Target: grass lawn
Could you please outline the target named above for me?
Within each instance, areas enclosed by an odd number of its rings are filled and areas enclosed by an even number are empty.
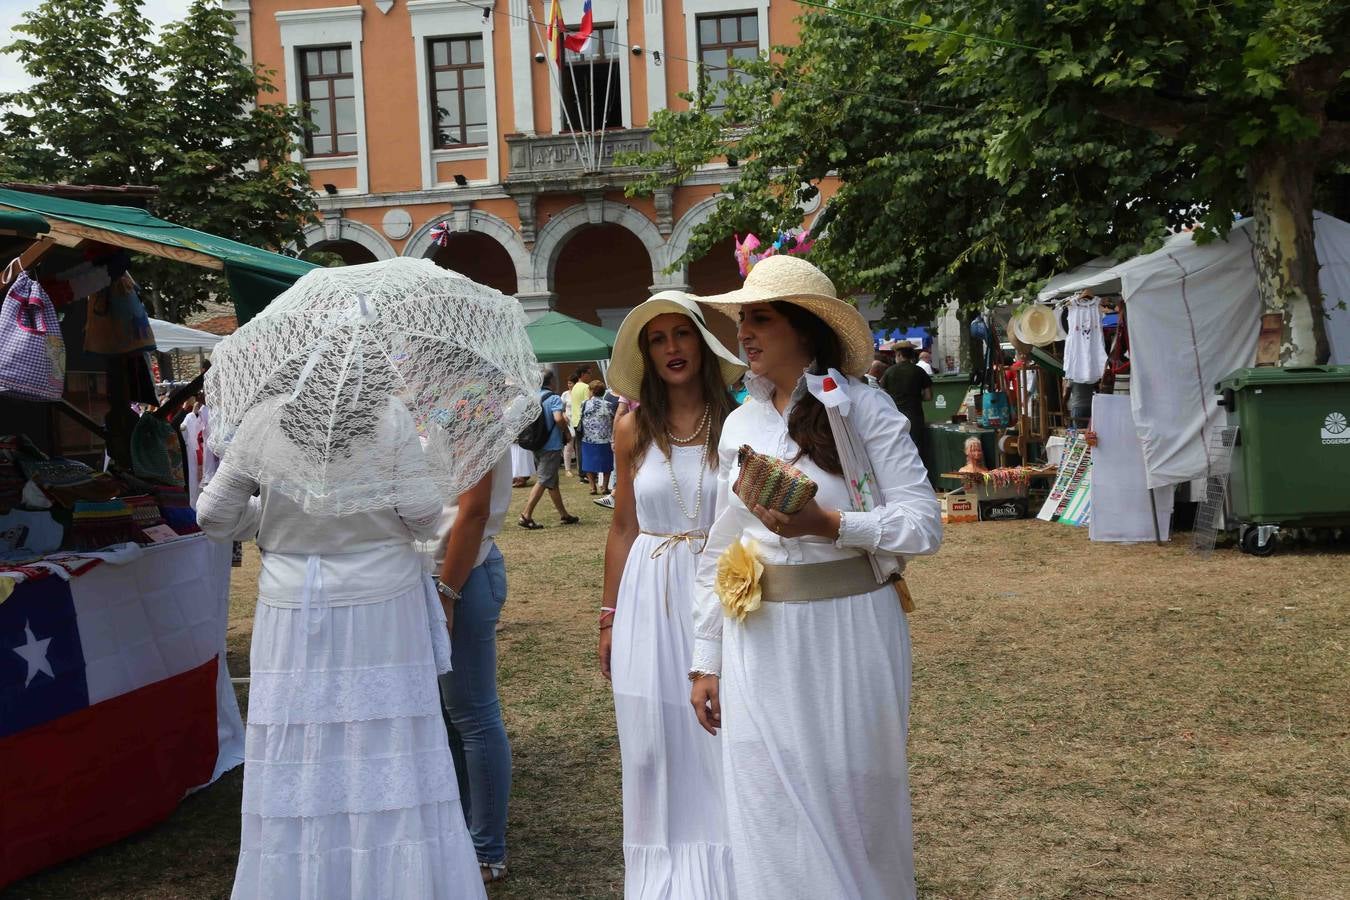
[[[940,555],[914,563],[909,574],[919,606],[912,619],[915,664],[909,757],[920,895],[935,898],[1342,898],[1350,896],[1350,562],[1344,547],[1329,552],[1285,551],[1264,561],[1222,549],[1205,562],[1184,547],[1089,545],[1085,531],[1032,521],[952,526]],[[515,765],[509,836],[512,877],[490,893],[495,900],[622,896],[621,812],[618,751],[609,693],[594,664],[594,639],[608,511],[592,505],[574,478],[565,488],[569,506],[584,523],[562,529],[546,500],[535,516],[548,533],[519,530],[510,518],[500,541],[510,574],[510,593],[500,637],[502,691]],[[14,885],[5,898],[217,898],[229,894],[237,848],[241,771],[236,770],[155,829]],[[232,672],[246,675],[257,560],[251,546],[248,566],[235,572],[229,648]]]

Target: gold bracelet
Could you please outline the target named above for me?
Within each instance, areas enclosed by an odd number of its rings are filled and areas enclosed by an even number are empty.
[[[696,671],[692,671],[688,673],[689,682],[693,683],[704,677],[718,677],[720,680],[720,676],[715,673]]]

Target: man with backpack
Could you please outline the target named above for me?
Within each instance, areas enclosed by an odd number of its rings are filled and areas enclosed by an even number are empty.
[[[562,451],[570,436],[562,399],[553,390],[554,379],[552,372],[545,372],[540,391],[541,410],[537,418],[521,435],[518,442],[523,448],[534,451],[536,458],[536,481],[518,522],[521,527],[532,530],[544,527],[532,520],[533,511],[546,490],[559,514],[561,525],[576,524],[581,520],[566,510],[559,487],[559,472],[562,462]]]

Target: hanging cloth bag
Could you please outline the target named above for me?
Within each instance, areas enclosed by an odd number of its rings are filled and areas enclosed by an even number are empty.
[[[0,306],[0,394],[34,401],[55,401],[61,399],[64,387],[66,358],[65,347],[55,309],[50,299],[39,283],[26,272],[21,272]]]
[[[145,310],[131,278],[125,275],[110,284],[106,289],[90,297],[87,311],[84,342],[84,350],[89,353],[118,356],[141,351],[152,351],[156,349],[155,339]]]

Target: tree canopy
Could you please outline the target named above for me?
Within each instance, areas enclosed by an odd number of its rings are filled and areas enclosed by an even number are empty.
[[[1167,4],[1127,0],[1070,3],[982,0],[973,3],[850,0],[804,12],[798,45],[774,48],[773,60],[747,64],[725,87],[723,111],[710,112],[711,89],[691,98],[691,109],[657,113],[652,122],[660,149],[642,159],[654,172],[634,189],[640,191],[679,181],[703,163],[729,152],[738,159],[739,176],[691,246],[691,258],[733,230],[777,231],[801,222],[797,204],[833,174],[842,185],[819,219],[813,257],[847,290],[876,294],[899,322],[924,321],[948,294],[974,306],[1019,294],[1054,272],[1099,255],[1121,256],[1156,246],[1168,230],[1199,222],[1210,236],[1225,234],[1236,213],[1261,213],[1253,178],[1294,144],[1309,186],[1336,166],[1343,127],[1332,115],[1343,98],[1345,4],[1310,0],[1241,0],[1220,6],[1188,0]],[[1284,265],[1301,250],[1284,248]],[[1311,195],[1305,220],[1311,241]],[[1293,208],[1287,196],[1274,206]]]
[[[0,97],[0,180],[81,184],[142,184],[160,189],[151,211],[173,222],[276,251],[301,242],[303,229],[313,218],[315,204],[307,173],[293,157],[306,124],[298,109],[284,104],[256,104],[258,94],[274,92],[270,72],[253,70],[236,44],[231,15],[214,0],[193,0],[182,19],[165,27],[156,44],[139,0],[115,0],[108,6],[76,0],[46,0],[15,29],[19,36],[9,46],[34,82],[27,90]],[[213,294],[224,294],[225,287],[218,274],[148,257],[138,260],[136,277],[147,287],[161,317],[180,321]]]

